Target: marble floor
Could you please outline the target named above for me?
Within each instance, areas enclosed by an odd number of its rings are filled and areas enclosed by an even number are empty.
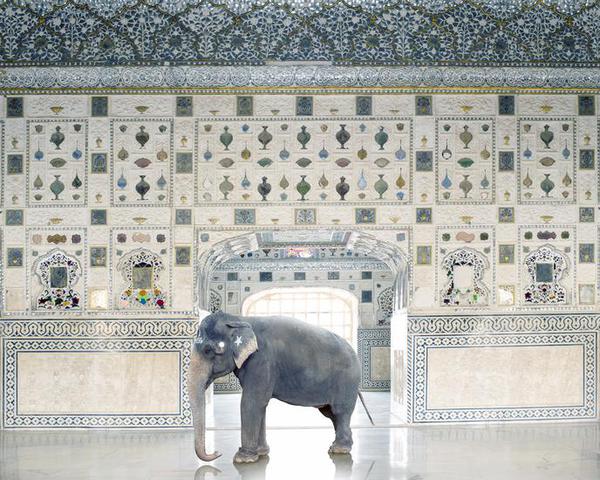
[[[366,400],[375,417],[376,427],[371,427],[359,406],[353,419],[355,444],[352,455],[328,456],[327,449],[333,437],[332,430],[316,410],[288,406],[274,402],[268,409],[268,438],[271,448],[271,455],[256,464],[236,466],[230,461],[239,444],[238,395],[216,396],[214,403],[214,414],[208,434],[208,449],[216,448],[224,455],[209,465],[203,464],[193,454],[193,435],[191,429],[154,431],[104,430],[0,431],[0,480],[72,479],[85,480],[255,479],[290,480],[354,479],[437,480],[596,480],[600,478],[600,423],[566,423],[481,425],[405,426],[386,410],[388,395],[366,394]]]

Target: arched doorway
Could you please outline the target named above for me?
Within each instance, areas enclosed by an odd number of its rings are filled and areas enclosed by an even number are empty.
[[[373,230],[352,230],[340,226],[321,230],[304,230],[298,227],[289,227],[284,230],[270,230],[258,229],[241,233],[236,236],[225,238],[213,243],[200,245],[196,274],[197,283],[195,303],[199,316],[210,312],[211,298],[215,292],[213,288],[217,272],[230,262],[237,262],[242,271],[246,269],[246,264],[251,256],[258,252],[263,252],[269,256],[277,248],[277,255],[309,257],[319,251],[336,248],[343,248],[349,256],[362,254],[385,264],[393,279],[390,286],[385,293],[392,319],[387,334],[387,340],[382,340],[377,331],[367,332],[376,335],[367,339],[368,347],[361,350],[362,342],[358,342],[359,358],[363,367],[363,372],[372,370],[372,366],[385,364],[387,368],[387,387],[391,392],[392,410],[404,416],[405,405],[406,377],[406,308],[409,296],[409,287],[410,263],[408,253],[390,240],[390,232]],[[369,388],[376,383],[363,382],[361,389]],[[278,281],[273,274],[273,281]],[[386,239],[378,238],[379,234]]]
[[[303,249],[307,250],[316,245],[328,247],[333,245],[344,246],[348,251],[367,254],[379,260],[388,266],[395,276],[394,287],[394,311],[405,310],[408,302],[410,268],[411,264],[408,253],[392,243],[378,238],[372,232],[337,230],[330,230],[308,231],[290,228],[284,232],[279,230],[259,230],[231,237],[211,245],[199,254],[197,264],[195,298],[195,307],[198,311],[203,310],[208,311],[210,302],[210,285],[212,273],[221,265],[228,260],[235,259],[265,247],[271,248],[276,245],[298,249],[301,256]]]

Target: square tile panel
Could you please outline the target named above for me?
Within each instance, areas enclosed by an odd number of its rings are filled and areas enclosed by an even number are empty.
[[[189,96],[176,96],[176,116],[183,117],[189,117],[193,116],[193,97]]]
[[[107,251],[107,247],[90,247],[90,267],[107,267],[107,257],[108,259]]]
[[[187,246],[175,246],[175,265],[180,266],[187,266],[191,265],[191,247]]]
[[[6,174],[11,175],[22,174],[24,170],[23,163],[23,154],[8,154],[6,160]]]
[[[22,267],[24,259],[24,249],[20,247],[8,247],[7,250],[7,259],[6,263],[7,267]]]
[[[432,115],[433,111],[433,103],[432,96],[415,96],[415,114],[419,116],[428,115]]]
[[[416,211],[416,223],[432,223],[432,209],[430,208],[417,208]]]
[[[23,97],[6,97],[6,116],[9,118],[16,118],[23,117],[24,113],[24,101]]]
[[[108,157],[106,153],[92,153],[90,157],[90,172],[94,174],[104,174],[108,173]]]
[[[22,226],[24,222],[24,211],[19,209],[7,209],[5,213],[5,225],[10,226]]]
[[[296,115],[301,116],[309,116],[313,115],[313,96],[300,96],[296,98]]]
[[[595,249],[595,244],[583,243],[579,243],[579,263],[595,263],[595,257],[594,253]]]
[[[515,95],[498,95],[498,115],[515,115]]]
[[[373,102],[372,96],[356,96],[356,115],[365,116],[372,115],[372,100]]]
[[[595,116],[595,97],[591,95],[578,95],[578,114],[581,116]]]
[[[417,250],[416,261],[417,265],[431,265],[432,259],[432,251],[431,246],[427,245],[428,246],[418,245]]]
[[[584,223],[593,223],[595,220],[595,211],[594,207],[579,207],[579,222]]]
[[[91,96],[91,117],[108,117],[108,96]]]
[[[236,114],[239,116],[253,116],[253,96],[236,96]]]

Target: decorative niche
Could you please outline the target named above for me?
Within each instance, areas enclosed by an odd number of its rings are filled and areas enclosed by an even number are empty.
[[[393,287],[388,287],[381,291],[377,298],[377,302],[378,308],[376,312],[377,326],[390,325],[392,314],[393,316],[394,304],[394,292]]]
[[[54,249],[38,259],[34,266],[34,272],[38,278],[43,288],[43,290],[36,300],[36,308],[41,309],[61,311],[62,310],[77,310],[81,309],[81,299],[80,295],[74,288],[78,281],[81,275],[81,265],[78,260],[59,249]]]
[[[568,269],[568,262],[566,256],[558,250],[549,245],[543,245],[529,254],[525,259],[525,264],[529,278],[529,283],[526,287],[524,293],[524,302],[530,304],[564,304],[568,303],[566,288],[559,283]]]
[[[442,269],[445,271],[447,280],[445,285],[441,292],[441,304],[444,306],[479,306],[488,305],[490,296],[488,287],[484,283],[483,279],[485,270],[489,268],[489,263],[486,257],[478,251],[468,248],[461,248],[450,253],[442,260]]]
[[[209,293],[209,310],[212,314],[213,313],[220,311],[223,307],[223,303],[221,295],[214,290],[212,288]]]
[[[146,249],[136,249],[121,258],[117,265],[117,269],[121,274],[128,286],[122,292],[120,296],[120,308],[165,309],[167,304],[166,295],[159,284],[160,273],[164,270],[164,265],[160,256]]]

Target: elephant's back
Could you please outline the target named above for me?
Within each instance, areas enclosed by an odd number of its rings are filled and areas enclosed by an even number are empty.
[[[252,323],[256,323],[255,330],[259,329],[272,341],[280,339],[289,342],[296,342],[300,341],[324,348],[338,348],[348,352],[348,354],[355,356],[355,352],[349,343],[342,337],[320,326],[311,324],[307,322],[288,316],[264,316],[262,317],[250,317]]]
[[[248,320],[258,333],[260,350],[260,337],[264,338],[265,346],[271,351],[280,374],[289,382],[297,383],[296,387],[306,389],[308,385],[315,387],[315,391],[331,391],[334,384],[358,385],[360,378],[360,367],[355,351],[347,341],[338,335],[326,329],[294,318],[279,316],[271,317],[252,317]]]

